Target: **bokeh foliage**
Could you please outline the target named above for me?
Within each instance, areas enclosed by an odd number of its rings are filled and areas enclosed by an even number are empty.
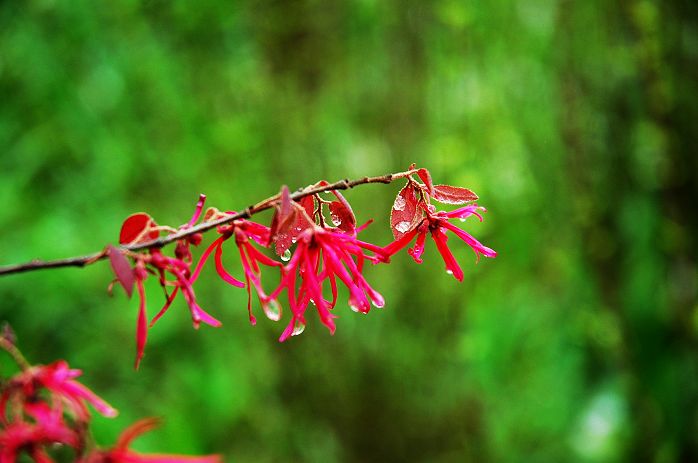
[[[283,326],[262,319],[254,329],[247,322],[244,291],[225,286],[209,271],[197,284],[202,305],[224,321],[224,328],[192,330],[181,302],[152,330],[142,370],[132,372],[136,302],[103,291],[112,277],[106,264],[0,278],[0,318],[12,323],[28,356],[40,364],[63,358],[85,371],[84,381],[122,411],[117,421],[96,420],[96,440],[107,445],[133,419],[151,415],[167,417],[164,428],[140,440],[140,449],[188,453],[222,451],[230,461],[663,462],[698,460],[698,294],[695,133],[698,116],[698,4],[689,0],[429,1],[117,1],[107,2],[38,0],[0,3],[0,230],[3,264],[87,253],[116,240],[121,221],[131,212],[149,211],[158,222],[177,225],[187,220],[200,191],[221,209],[240,209],[277,191],[282,182],[294,188],[319,180],[375,175],[406,168],[412,161],[429,168],[437,182],[471,187],[489,210],[484,223],[462,224],[501,255],[475,266],[469,249],[455,245],[467,276],[461,285],[448,276],[430,243],[421,267],[402,254],[389,265],[369,269],[369,279],[387,297],[387,307],[363,317],[339,306],[338,332],[332,338],[312,316],[306,333],[282,345],[275,342]],[[390,240],[387,215],[398,186],[366,186],[347,193],[361,221],[377,218],[365,236],[382,244]],[[157,286],[149,286],[151,314],[161,306]],[[9,359],[3,355],[0,370],[10,373]]]

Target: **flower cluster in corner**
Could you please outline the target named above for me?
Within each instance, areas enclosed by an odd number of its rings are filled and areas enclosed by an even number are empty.
[[[111,246],[108,251],[117,280],[130,296],[135,285],[140,299],[136,335],[136,368],[143,357],[148,331],[168,310],[178,293],[182,293],[196,329],[203,322],[216,328],[222,324],[198,305],[193,287],[212,254],[217,274],[229,285],[247,290],[247,315],[252,325],[256,324],[252,301],[255,294],[267,318],[277,322],[283,317],[282,306],[288,306],[290,319],[278,340],[283,341],[305,330],[307,308],[314,307],[322,323],[334,334],[339,284],[346,286],[349,294],[348,305],[355,312],[368,313],[371,306],[384,307],[384,298],[366,280],[364,275],[365,263],[388,263],[393,255],[417,238],[409,253],[417,263],[421,263],[427,234],[431,236],[449,272],[459,281],[463,281],[464,273],[447,244],[448,236],[453,234],[470,246],[477,256],[495,257],[497,253],[449,221],[456,219],[463,221],[472,216],[482,221],[483,208],[473,203],[479,198],[469,189],[446,185],[434,185],[427,169],[413,167],[398,176],[408,180],[394,201],[390,218],[394,241],[385,247],[361,241],[357,236],[367,224],[359,227],[350,204],[340,192],[325,181],[309,186],[293,196],[285,185],[279,194],[267,201],[275,210],[270,227],[251,221],[231,211],[222,212],[212,206],[203,213],[205,196],[201,195],[192,218],[179,228],[159,226],[148,214],[140,213],[128,217],[121,228],[120,245],[138,245],[158,238],[162,233],[173,234],[192,227],[202,218],[202,223],[215,222],[218,236],[203,252],[193,270],[190,247],[202,243],[201,233],[195,233],[177,241],[174,256],[168,258],[160,248],[150,248],[140,254]],[[155,276],[166,297],[161,309],[148,323],[144,282],[150,275]],[[243,275],[239,279],[228,271],[224,262],[224,245],[232,237],[236,247]],[[452,211],[437,211],[431,200],[460,207]],[[273,249],[279,258],[272,258],[264,249]],[[323,197],[317,190],[323,190],[330,198]],[[270,278],[279,282],[270,285]],[[285,300],[279,300],[285,292]]]
[[[115,463],[164,462],[177,463],[181,462],[218,463],[222,461],[219,456],[192,457],[173,455],[149,455],[136,453],[128,448],[134,437],[152,428],[155,421],[148,419],[136,423],[126,430],[113,448],[106,450],[98,448],[91,440],[90,429],[91,418],[90,407],[103,416],[112,418],[117,416],[118,411],[77,380],[82,374],[81,370],[71,369],[63,359],[47,365],[29,365],[14,345],[10,337],[3,334],[0,338],[0,347],[8,352],[17,360],[21,370],[12,377],[0,383],[0,463],[13,463],[26,456],[38,463],[52,463],[54,459],[53,452],[62,447],[71,449],[74,461],[81,463]]]

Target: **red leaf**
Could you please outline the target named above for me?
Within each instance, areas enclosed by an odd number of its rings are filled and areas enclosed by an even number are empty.
[[[306,196],[301,199],[298,202],[303,208],[310,219],[314,221],[315,206],[315,202],[313,196]]]
[[[355,217],[351,209],[339,201],[334,201],[329,204],[330,213],[332,221],[336,227],[347,233],[354,233],[356,223],[355,221]]]
[[[159,237],[159,231],[156,229],[157,225],[151,217],[145,213],[137,213],[131,215],[124,221],[120,232],[119,243],[123,245],[136,244],[136,241],[141,242],[156,239]]]
[[[288,187],[284,185],[280,193],[280,203],[275,206],[275,213],[272,219],[270,230],[270,234],[272,238],[279,234],[279,231],[284,231],[288,228],[295,218],[296,211],[292,206]]]
[[[337,200],[330,203],[329,208],[332,221],[339,229],[347,233],[354,233],[356,226],[356,218],[350,205],[343,195],[337,191],[333,191],[333,193],[337,199]]]
[[[412,182],[408,183],[398,194],[395,199],[391,213],[391,227],[393,235],[396,240],[400,238],[415,227],[419,223],[423,217],[423,210],[418,206],[417,191]]]
[[[424,168],[420,168],[417,172],[419,178],[423,181],[429,195],[433,196],[434,192],[434,188],[431,176],[428,170]]]
[[[284,216],[291,214],[292,208],[289,189],[286,185],[283,185],[281,192],[280,213]]]
[[[295,242],[300,234],[308,228],[314,225],[312,218],[314,213],[314,200],[311,195],[300,200],[300,204],[296,202],[291,202],[291,208],[292,212],[284,223],[277,222],[275,230],[273,220],[272,225],[271,239],[275,242],[275,250],[278,255],[283,255]]]
[[[112,268],[117,279],[124,289],[128,297],[131,297],[135,280],[134,272],[127,258],[122,253],[120,250],[112,245],[108,245],[108,254]]]
[[[434,193],[432,197],[439,202],[447,204],[463,204],[477,200],[478,196],[470,190],[465,188],[446,185],[434,185]]]

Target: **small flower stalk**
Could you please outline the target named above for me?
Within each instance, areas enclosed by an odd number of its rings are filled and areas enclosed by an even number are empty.
[[[123,248],[109,247],[108,252],[117,280],[130,297],[135,285],[139,298],[136,337],[136,368],[143,358],[148,331],[167,311],[180,292],[189,310],[194,328],[203,323],[217,328],[222,323],[200,307],[195,296],[194,285],[212,255],[217,275],[229,286],[246,289],[248,317],[252,325],[257,324],[252,299],[257,300],[267,318],[276,322],[283,318],[283,307],[289,311],[289,319],[279,339],[284,341],[305,331],[307,308],[314,307],[322,324],[333,334],[336,329],[338,285],[344,285],[349,293],[347,304],[354,312],[368,313],[372,306],[380,308],[386,304],[384,298],[364,277],[365,264],[389,263],[391,257],[414,241],[408,252],[417,263],[421,263],[427,235],[431,237],[446,267],[446,271],[459,281],[464,281],[464,272],[448,245],[449,236],[454,235],[473,250],[478,261],[481,256],[496,258],[496,252],[453,223],[456,218],[463,222],[473,216],[482,222],[485,208],[475,204],[478,196],[469,189],[433,183],[429,171],[412,165],[408,171],[381,177],[373,177],[351,182],[346,180],[332,184],[322,181],[293,193],[284,186],[278,194],[241,212],[222,212],[210,206],[204,213],[205,196],[201,195],[190,221],[177,228],[159,226],[148,214],[140,213],[128,217],[122,227],[119,241]],[[394,239],[390,244],[382,246],[359,240],[358,235],[368,223],[359,227],[352,207],[339,190],[365,183],[389,183],[401,177],[408,182],[396,196],[390,215],[390,223]],[[163,289],[165,297],[161,310],[148,322],[144,281],[153,275]],[[214,229],[218,235],[202,253],[195,266],[191,250],[202,242],[202,231]],[[249,220],[254,213],[274,208],[273,222],[268,226]],[[167,256],[159,245],[148,245],[163,240],[176,242],[174,256]],[[452,211],[438,210],[431,202],[460,206]],[[225,251],[231,238],[237,248],[236,252]],[[270,278],[279,279],[276,285],[265,286]]]

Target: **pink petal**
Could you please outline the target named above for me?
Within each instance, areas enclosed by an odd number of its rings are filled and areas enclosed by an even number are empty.
[[[382,254],[388,258],[398,252],[406,246],[414,237],[417,233],[417,226],[407,233],[403,235],[398,239],[383,248]]]
[[[118,411],[90,390],[90,389],[79,383],[71,380],[64,385],[64,391],[89,403],[102,415],[111,418],[118,416]]]
[[[471,235],[459,228],[448,222],[442,222],[442,226],[452,231],[460,238],[468,244],[473,250],[475,252],[478,259],[480,254],[484,255],[487,257],[493,258],[497,256],[497,252],[492,249],[487,247],[483,245]]]
[[[464,219],[474,214],[482,223],[483,217],[477,210],[485,211],[485,208],[473,204],[468,206],[467,206],[453,210],[442,215],[448,218],[459,218]]]
[[[137,321],[136,340],[137,353],[134,368],[138,370],[140,362],[144,354],[144,349],[146,344],[148,327],[147,323],[146,306],[146,297],[142,279],[137,279],[137,288],[140,300],[138,317]]]
[[[408,254],[412,256],[415,262],[420,264],[424,261],[420,258],[423,253],[426,235],[426,226],[425,229],[419,233],[414,247],[408,250]]]
[[[215,260],[216,269],[220,277],[230,285],[236,286],[241,288],[245,286],[244,283],[238,280],[229,274],[225,269],[222,262],[222,246],[219,245],[216,249],[214,258]]]
[[[193,226],[198,220],[201,215],[202,211],[206,198],[206,194],[200,194],[199,198],[196,205],[195,211],[192,217],[188,223],[187,222],[186,228]]]
[[[222,236],[212,242],[202,254],[193,273],[191,275],[189,280],[192,285],[198,278],[200,271],[214,249],[218,249],[222,244],[228,237]]]
[[[165,304],[162,308],[150,322],[149,327],[152,327],[166,312],[169,308],[179,290],[179,286],[176,286],[168,297]]]
[[[447,270],[459,281],[463,282],[463,272],[448,247],[446,242],[447,238],[438,228],[431,232],[432,237],[446,265]]]

